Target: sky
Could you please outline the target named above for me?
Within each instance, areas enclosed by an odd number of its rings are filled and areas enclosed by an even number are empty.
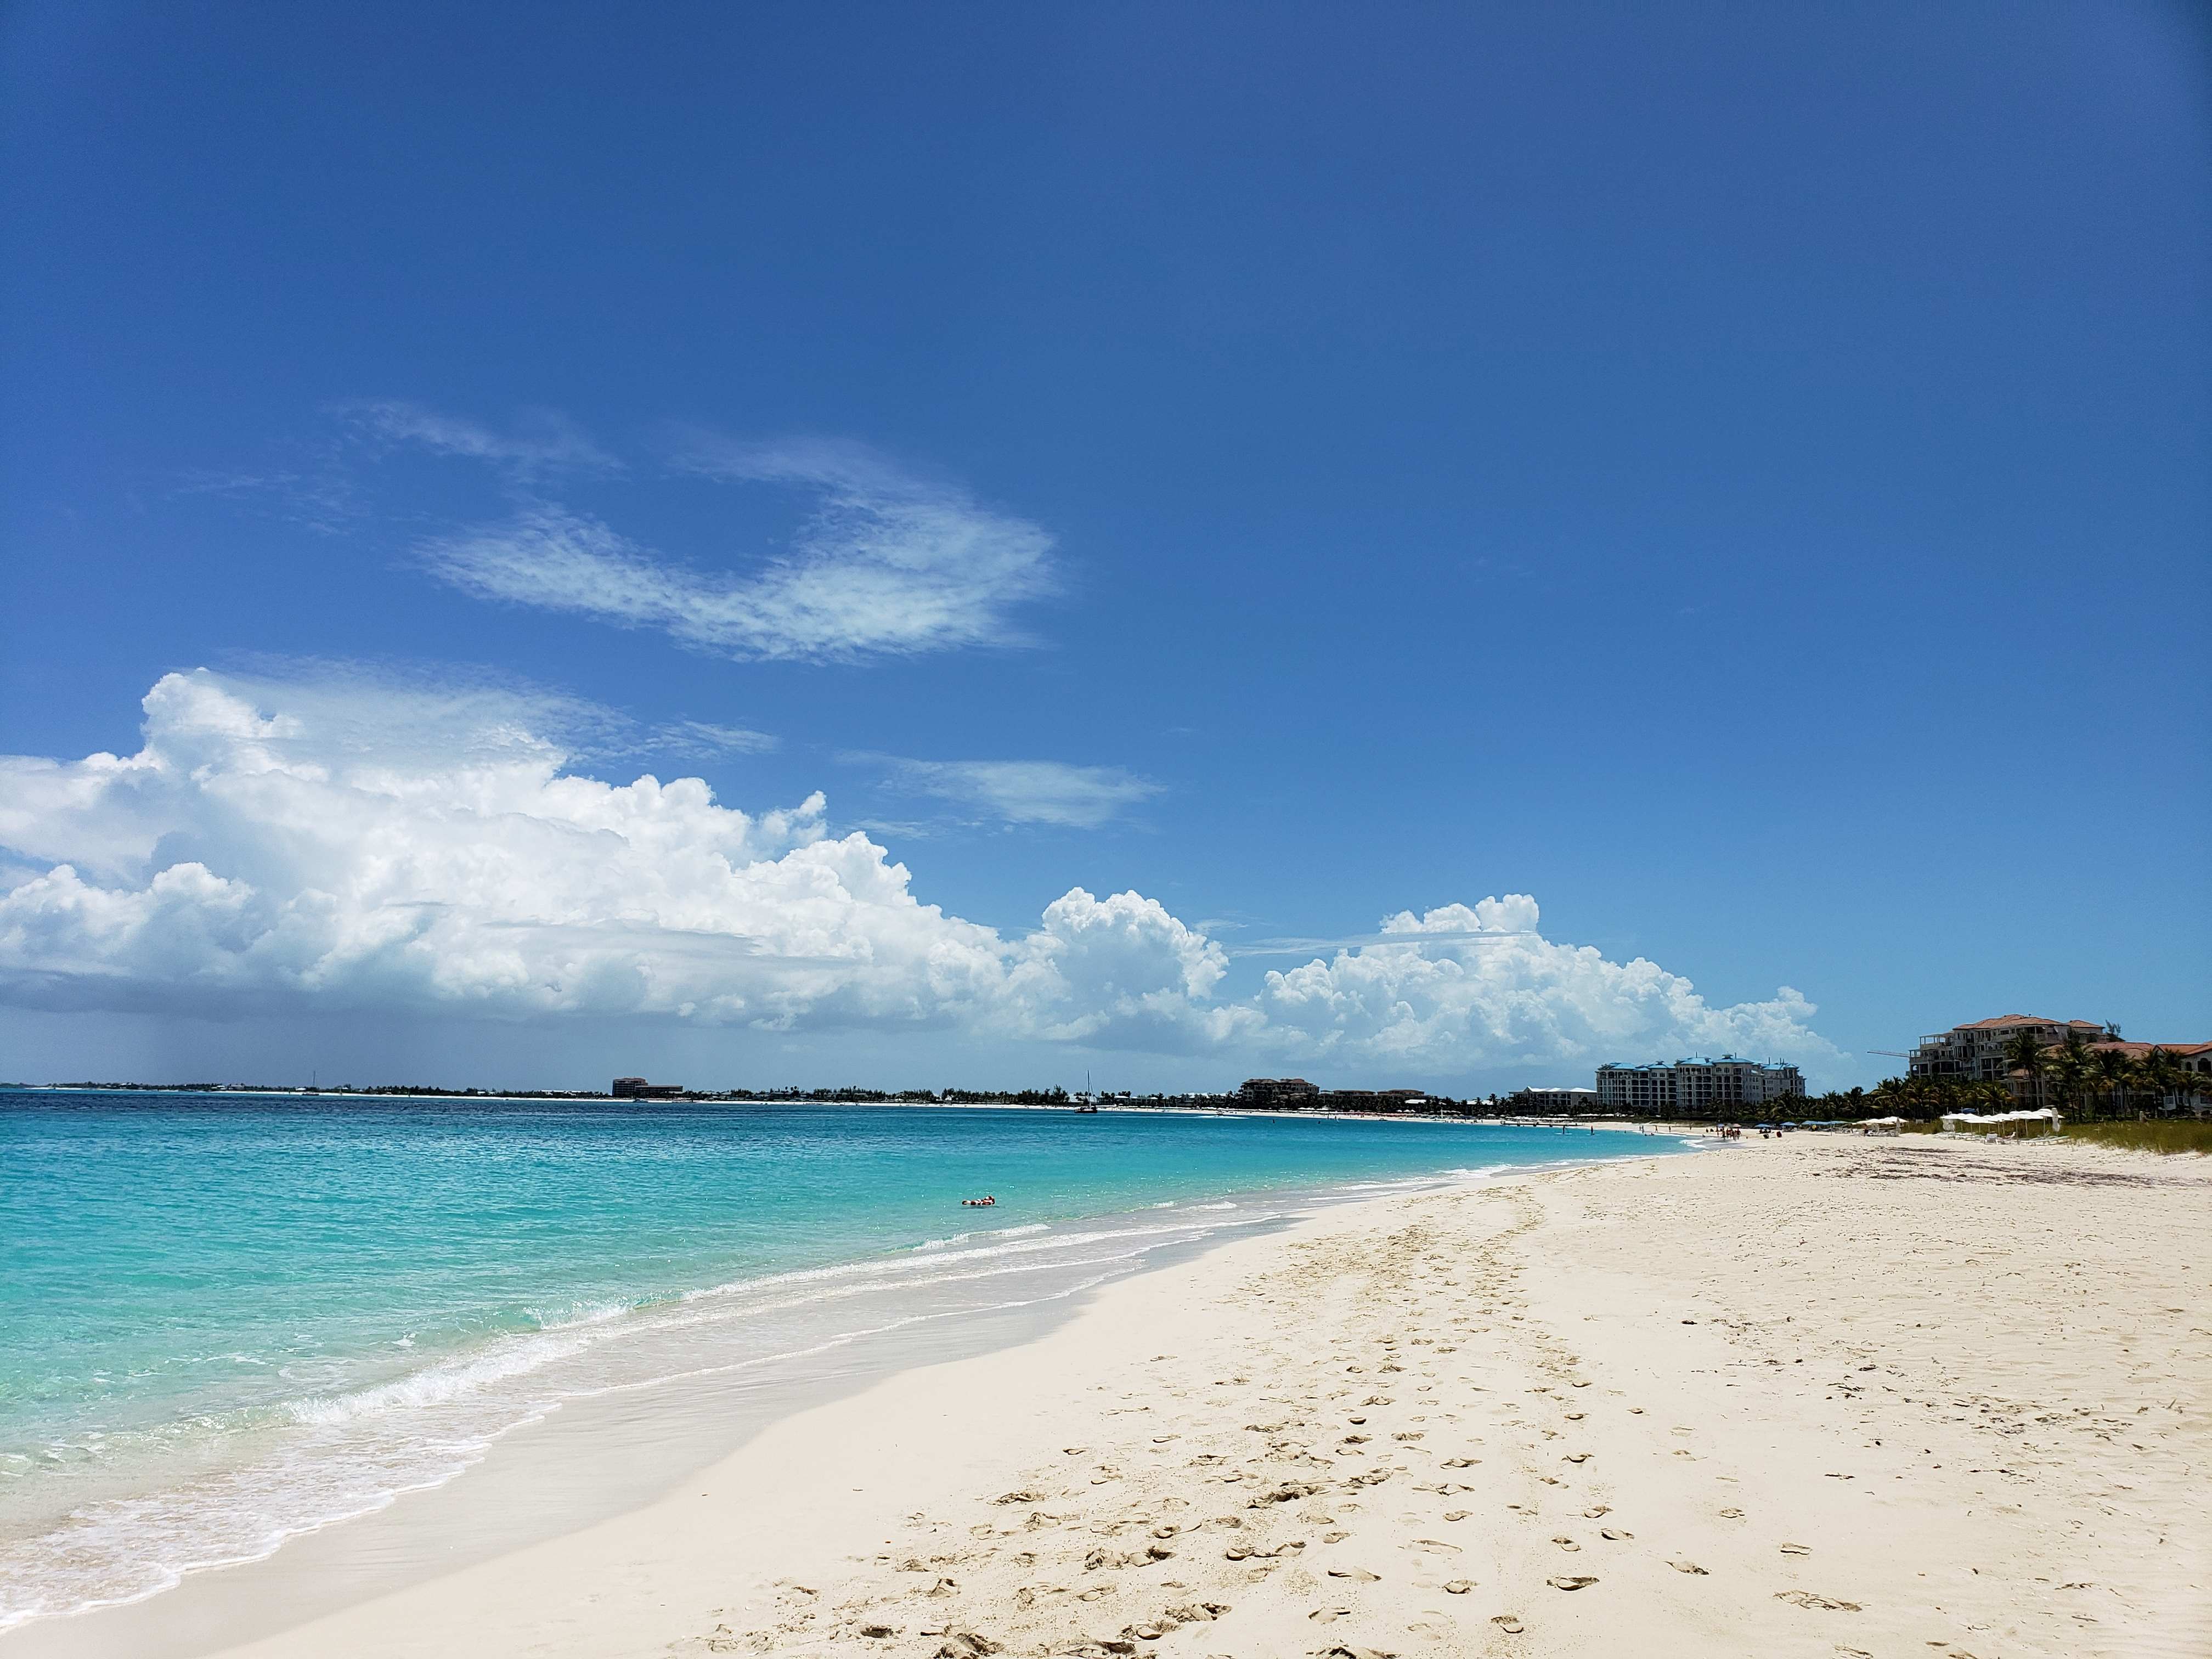
[[[1450,5],[161,6],[17,0],[0,20],[0,1076],[598,1087],[619,1073],[708,1086],[1225,1087],[1252,1073],[1471,1093],[1589,1082],[1595,1065],[1723,1051],[1800,1064],[1816,1087],[1874,1083],[1919,1034],[2005,1012],[2111,1020],[2139,1040],[2212,1039],[2212,27],[2182,4]]]

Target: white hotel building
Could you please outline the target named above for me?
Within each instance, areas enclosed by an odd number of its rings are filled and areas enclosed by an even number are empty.
[[[1721,1115],[1734,1109],[1756,1107],[1805,1094],[1802,1075],[1796,1066],[1764,1063],[1725,1054],[1718,1058],[1691,1057],[1674,1062],[1632,1066],[1608,1064],[1596,1069],[1596,1090],[1600,1109],[1635,1115]]]

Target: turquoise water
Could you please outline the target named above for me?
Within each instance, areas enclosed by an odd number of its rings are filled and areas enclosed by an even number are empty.
[[[258,1557],[291,1536],[455,1477],[501,1436],[574,1400],[761,1369],[866,1336],[1077,1293],[1173,1247],[1274,1223],[1300,1206],[1506,1165],[1650,1153],[1650,1138],[1461,1125],[1108,1112],[516,1102],[335,1103],[302,1097],[11,1095],[0,1103],[0,1625],[155,1592],[191,1569]],[[987,1191],[1000,1201],[979,1212],[957,1200]]]

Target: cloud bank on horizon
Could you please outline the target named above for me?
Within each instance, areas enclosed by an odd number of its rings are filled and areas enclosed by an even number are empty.
[[[915,895],[911,872],[863,833],[834,833],[823,793],[756,814],[720,805],[700,778],[608,782],[580,769],[616,715],[556,695],[437,682],[365,679],[331,670],[259,678],[199,671],[165,675],[144,697],[143,746],[133,756],[1,757],[0,994],[11,1006],[208,1018],[309,1007],[531,1021],[622,1017],[767,1031],[938,1029],[999,1038],[1449,1079],[1478,1067],[1645,1058],[1723,1048],[1827,1067],[1844,1057],[1810,1027],[1815,1007],[1786,986],[1768,1000],[1714,1007],[1680,975],[1543,938],[1534,898],[1512,894],[1389,917],[1375,937],[1267,975],[1250,995],[1225,994],[1231,953],[1151,897],[1069,888],[1019,937],[951,915]],[[946,774],[927,787],[1029,802],[1030,821],[1084,823],[1139,782],[1072,772]],[[661,738],[673,753],[689,740],[740,750],[769,741],[755,733],[710,727]]]

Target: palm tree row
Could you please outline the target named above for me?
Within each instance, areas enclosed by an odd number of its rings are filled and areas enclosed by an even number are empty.
[[[2167,1103],[2191,1092],[2193,1078],[2169,1050],[2154,1046],[2138,1058],[2118,1048],[2093,1046],[2077,1031],[2069,1031],[2063,1043],[2045,1047],[2025,1031],[2009,1040],[2003,1052],[2008,1075],[2046,1085],[2051,1103],[2080,1117],[2118,1116],[2166,1110]]]
[[[1993,1113],[2008,1109],[2014,1104],[2011,1092],[2001,1083],[1947,1078],[1907,1077],[1886,1079],[1871,1091],[1868,1103],[1877,1110],[1868,1115],[1892,1115],[1916,1119],[1932,1119],[1952,1112]]]

